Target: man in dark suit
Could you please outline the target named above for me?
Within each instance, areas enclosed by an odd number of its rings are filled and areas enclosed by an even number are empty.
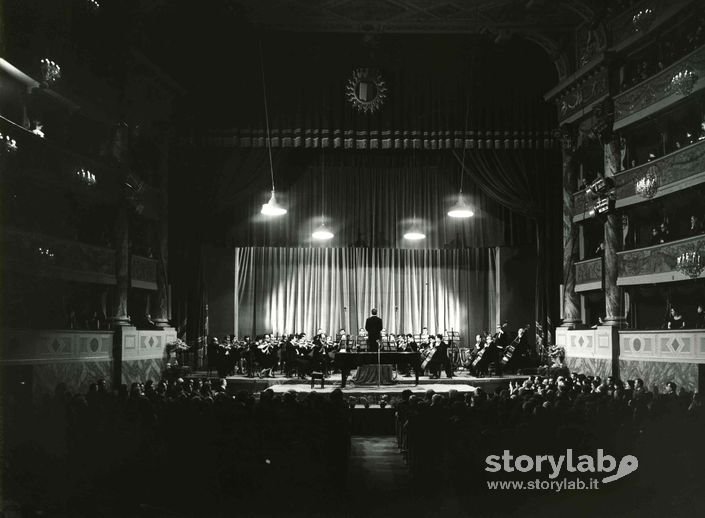
[[[381,337],[381,331],[383,327],[382,319],[377,316],[377,309],[373,308],[371,311],[371,316],[366,320],[365,329],[368,335],[367,338],[368,351],[375,352],[377,351],[379,346],[378,342]]]

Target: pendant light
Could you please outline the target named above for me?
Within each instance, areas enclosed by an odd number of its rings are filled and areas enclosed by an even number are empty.
[[[425,239],[426,236],[421,227],[417,222],[414,207],[414,217],[410,228],[403,236],[404,239],[410,241],[419,241]],[[416,164],[415,155],[412,147],[412,160],[415,167]]]
[[[322,147],[321,172],[321,224],[316,228],[312,234],[312,239],[323,241],[332,239],[334,235],[325,225],[324,218],[324,201],[325,197],[324,184],[324,151]]]
[[[461,219],[469,218],[474,216],[474,212],[463,195],[463,182],[465,174],[465,169],[464,164],[466,148],[463,145],[463,152],[461,162],[461,170],[460,187],[457,202],[451,207],[447,213],[449,217]],[[469,113],[469,98],[466,102],[465,131],[467,135],[467,129]]]
[[[274,217],[286,214],[287,210],[276,201],[274,177],[270,130],[265,76],[263,54],[261,40],[260,42],[261,73],[262,77],[263,95],[265,115],[267,144],[269,163],[271,182],[272,186],[271,195],[268,202],[262,205],[261,214]]]
[[[458,197],[458,201],[451,207],[447,213],[449,217],[461,219],[469,218],[474,216],[474,212],[471,207],[466,201],[462,191],[463,187],[463,181],[465,174],[464,162],[465,156],[465,147],[463,147],[463,151],[461,163],[461,170],[460,187]]]

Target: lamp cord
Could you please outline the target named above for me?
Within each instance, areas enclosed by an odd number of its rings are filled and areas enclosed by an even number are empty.
[[[466,104],[465,125],[463,139],[463,148],[461,162],[461,177],[459,194],[462,194],[463,190],[463,182],[465,174],[465,169],[464,164],[466,151],[465,140],[467,134],[467,130],[469,114],[469,98],[466,98]]]
[[[321,210],[322,208],[321,217],[322,224],[324,224],[324,181],[325,163],[324,156],[325,152],[324,148],[321,148],[322,152],[321,163]]]
[[[268,110],[267,94],[264,65],[262,42],[260,38],[259,45],[263,93],[263,97],[265,114],[266,132],[269,161],[272,189],[272,193],[275,190],[274,177],[270,130]]]

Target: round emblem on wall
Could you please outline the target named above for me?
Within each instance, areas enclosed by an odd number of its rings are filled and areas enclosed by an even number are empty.
[[[372,113],[381,107],[387,96],[387,87],[381,75],[375,70],[368,68],[358,68],[353,71],[352,78],[348,80],[346,88],[346,96],[355,109],[364,113]]]

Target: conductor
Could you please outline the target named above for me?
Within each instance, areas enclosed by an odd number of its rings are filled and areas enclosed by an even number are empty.
[[[367,347],[369,352],[377,352],[379,346],[378,342],[381,337],[381,331],[383,327],[382,319],[377,316],[377,309],[373,308],[371,311],[371,316],[367,318],[365,325],[365,329],[368,335],[367,340]]]

